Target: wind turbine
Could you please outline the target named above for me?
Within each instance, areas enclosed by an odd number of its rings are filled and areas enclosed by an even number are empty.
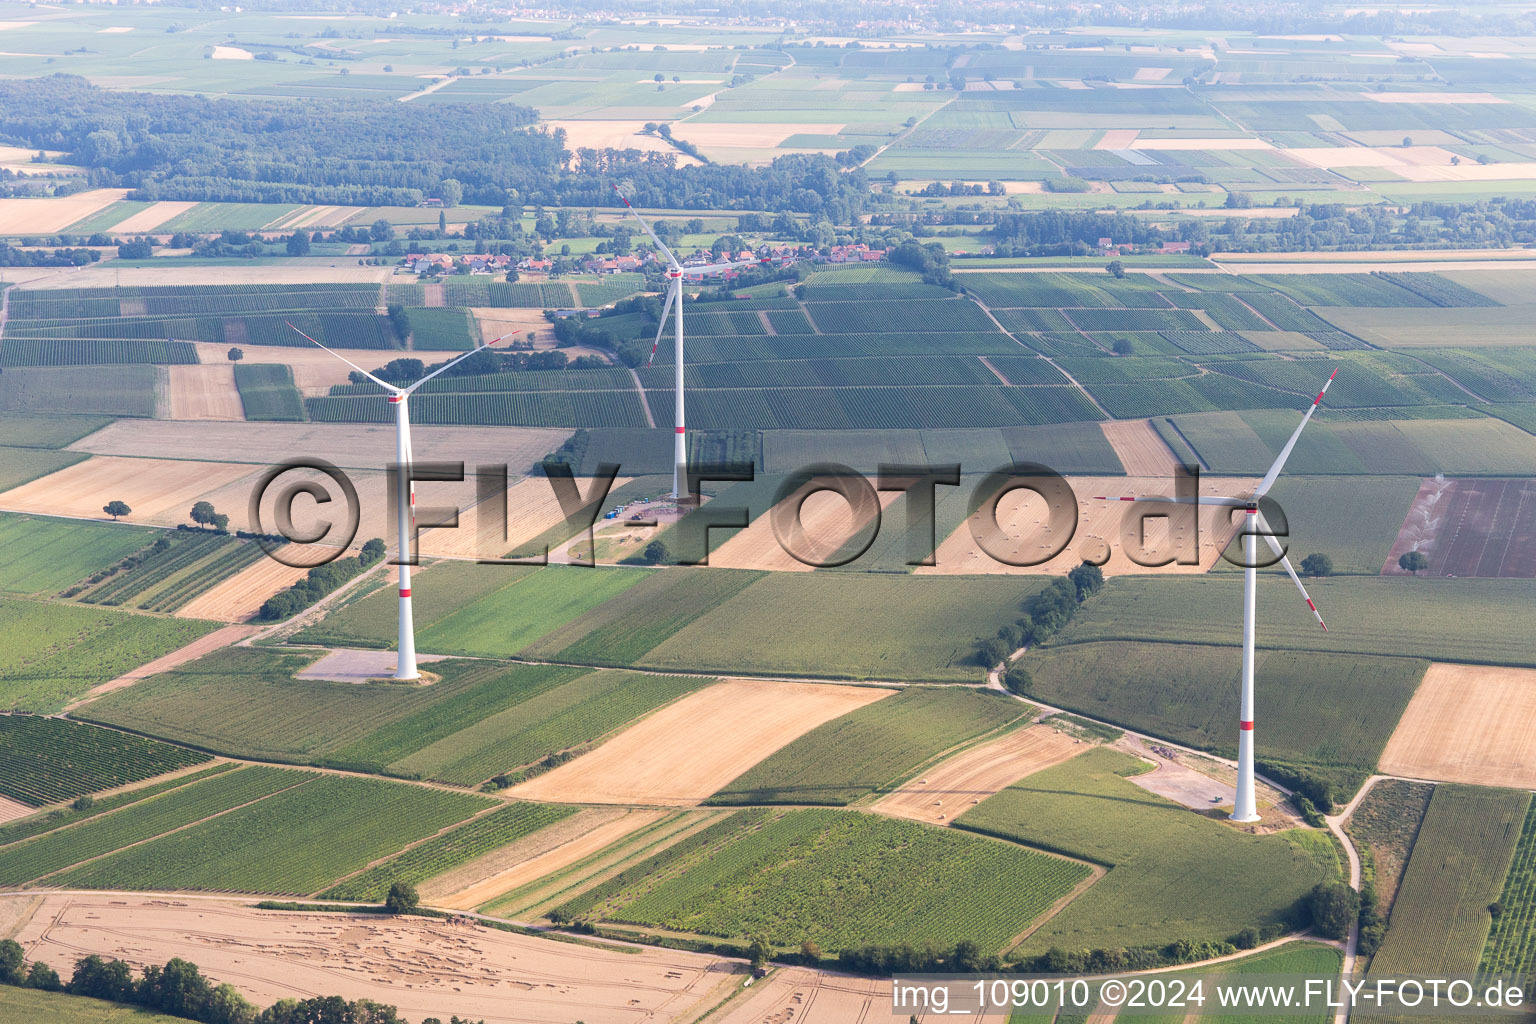
[[[652,366],[670,312],[675,309],[674,335],[675,339],[675,425],[673,494],[680,503],[687,495],[685,414],[684,409],[684,347],[682,281],[685,269],[615,185],[613,189],[668,262],[667,274],[670,284],[662,307],[658,329],[647,365]],[[754,258],[686,268],[687,274],[703,274],[769,262],[763,259]]]
[[[1259,502],[1273,486],[1304,428],[1317,409],[1337,373],[1336,367],[1252,495],[1246,498],[1203,496],[1193,499],[1161,496],[1106,498],[1100,500],[1141,501],[1177,504],[1194,504],[1244,509],[1245,521],[1242,533],[1244,559],[1243,628],[1238,758],[1238,778],[1231,820],[1246,823],[1261,820],[1256,808],[1254,763],[1254,698],[1257,536],[1262,536],[1296,586],[1321,627],[1328,630],[1319,612],[1259,508]]]
[[[397,666],[392,678],[403,681],[413,681],[420,678],[416,660],[408,557],[410,530],[414,524],[415,486],[408,473],[399,476],[403,486],[397,502],[398,622]],[[337,352],[329,348],[285,320],[288,326],[323,350],[339,359],[384,389],[389,403],[395,406],[396,434],[396,464],[408,467],[413,461],[408,410],[408,397],[429,380],[472,355],[521,330],[514,330],[455,358],[407,387],[394,385],[365,370]]]

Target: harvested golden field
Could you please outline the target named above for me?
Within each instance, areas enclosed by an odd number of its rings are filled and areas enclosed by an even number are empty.
[[[213,492],[255,475],[257,467],[244,464],[96,456],[0,494],[0,509],[92,519],[108,518],[102,510],[107,501],[124,500],[133,510],[124,521],[173,525],[187,521],[192,504]],[[229,507],[233,522],[236,509]]]
[[[632,1024],[639,1020],[667,1022],[693,1016],[724,996],[724,983],[739,984],[739,967],[714,957],[662,950],[612,951],[449,922],[410,917],[259,911],[244,902],[142,895],[89,896],[49,894],[21,926],[17,938],[31,958],[57,964],[65,973],[83,949],[140,966],[180,957],[196,963],[213,982],[229,982],[260,1006],[288,997],[305,998],[321,993],[394,1004],[409,1021],[450,1012],[495,1024],[570,1024],[574,1005],[588,1024]],[[0,902],[37,899],[19,895],[0,898]]]
[[[194,420],[235,421],[244,420],[243,406],[234,378],[234,363],[221,364],[175,365],[165,367],[168,377],[165,408],[165,418],[173,420]]]
[[[1056,730],[1047,725],[1031,725],[956,754],[884,796],[873,807],[874,811],[936,825],[946,825],[966,810],[1026,776],[1066,760],[1090,747],[1071,735]]]
[[[1381,772],[1429,780],[1526,789],[1536,788],[1536,670],[1446,663],[1432,663],[1379,759]]]
[[[233,622],[244,622],[254,616],[264,602],[274,594],[296,582],[306,574],[307,568],[289,566],[272,558],[263,558],[200,595],[176,612],[177,617]]]
[[[1200,507],[1198,563],[1182,565],[1175,562],[1151,569],[1128,557],[1124,532],[1127,514],[1137,505],[1116,500],[1096,500],[1096,494],[1110,497],[1167,494],[1171,489],[1171,479],[1164,477],[1072,477],[1068,480],[1078,499],[1078,523],[1063,551],[1035,566],[1016,566],[994,559],[983,550],[972,532],[973,520],[980,530],[987,510],[981,509],[939,544],[935,565],[914,569],[919,574],[949,574],[996,573],[1061,575],[1087,558],[1097,559],[1107,548],[1108,557],[1101,567],[1106,576],[1142,573],[1200,573],[1210,570],[1240,525],[1228,521],[1226,508]],[[1004,496],[997,509],[998,523],[1004,536],[1002,553],[1015,560],[1038,558],[1062,542],[1050,523],[1053,512],[1060,517],[1066,510],[1049,508],[1044,498],[1031,491],[1021,489]],[[1183,529],[1172,529],[1169,518],[1147,519],[1143,561],[1173,556],[1186,539]],[[1201,478],[1201,493],[1240,495],[1252,490],[1257,481],[1250,478]]]
[[[1173,452],[1152,426],[1150,420],[1102,421],[1101,428],[1129,477],[1162,477],[1169,480],[1177,460]]]
[[[803,572],[816,568],[788,553],[792,549],[815,561],[827,561],[848,541],[865,529],[874,516],[873,507],[860,516],[840,494],[826,491],[812,492],[800,508],[799,530],[793,528],[793,506],[807,490],[803,488],[782,502],[782,516],[791,536],[782,542],[774,525],[772,512],[757,516],[747,528],[737,532],[709,556],[709,564],[718,567]],[[877,493],[882,511],[898,499],[901,492],[890,490]]]
[[[124,189],[95,189],[64,197],[30,198],[0,198],[0,229],[9,234],[49,234],[56,233],[124,198],[128,191]],[[81,271],[70,276],[68,287],[76,287],[88,271]]]
[[[159,201],[123,220],[114,225],[110,230],[116,234],[151,232],[173,218],[200,204],[190,201]]]
[[[594,750],[508,791],[523,799],[564,802],[688,806],[699,803],[759,761],[819,725],[896,692],[881,688],[739,679],[725,681],[696,692],[652,714]]]

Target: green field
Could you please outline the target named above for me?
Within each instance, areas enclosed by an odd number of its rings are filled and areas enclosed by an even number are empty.
[[[434,661],[429,670],[442,678],[429,687],[385,684],[367,685],[292,678],[314,656],[235,648],[224,650],[96,701],[79,712],[95,720],[240,756],[300,763],[314,763],[471,785],[592,742],[654,708],[708,682],[704,677],[665,676],[483,661]]]
[[[295,772],[303,781],[269,797],[175,833],[119,852],[58,876],[61,884],[85,888],[196,889],[303,895],[321,890],[337,879],[494,804],[487,798],[371,779]]]
[[[1420,485],[1420,477],[1394,476],[1305,477],[1287,473],[1279,478],[1268,495],[1284,514],[1288,538],[1284,543],[1294,566],[1311,553],[1325,553],[1331,558],[1335,574],[1379,575]],[[1217,562],[1218,571],[1239,571],[1230,562]],[[1240,560],[1240,540],[1236,539],[1230,553]],[[1279,530],[1279,518],[1271,516],[1271,525]]]
[[[460,351],[469,349],[473,345],[472,330],[469,318],[464,309],[444,308],[411,308],[406,311],[412,347],[417,350]]]
[[[299,421],[304,417],[302,400],[293,380],[291,368],[284,364],[276,363],[250,364],[237,363],[233,369],[246,420]]]
[[[121,524],[78,521],[12,513],[0,513],[0,585],[0,589],[17,594],[52,595],[140,550],[161,535],[163,531]]]
[[[113,420],[104,416],[64,414],[53,412],[22,414],[0,413],[0,433],[7,446],[58,449],[70,444],[110,424]]]
[[[5,695],[0,704],[12,709],[51,713],[93,687],[185,645],[219,625],[199,620],[164,618],[111,610],[19,599],[0,599],[0,685]]]
[[[1407,865],[1389,920],[1386,936],[1370,967],[1373,975],[1429,977],[1476,972],[1491,927],[1490,905],[1499,899],[1532,797],[1528,792],[1440,784],[1430,802]]]
[[[72,805],[33,813],[0,826],[0,847],[113,811],[119,808],[239,767],[234,762],[218,762],[210,767],[164,779],[106,796],[94,797],[90,805],[77,808]]]
[[[1536,804],[1527,814],[1518,845],[1498,902],[1500,913],[1493,923],[1483,952],[1479,969],[1484,972],[1527,977],[1536,961]]]
[[[713,804],[843,804],[902,781],[921,765],[945,751],[981,735],[1022,720],[1032,713],[1032,708],[1004,696],[967,689],[954,690],[915,687],[870,704],[807,732],[728,784],[706,802]]]
[[[186,1018],[168,1016],[135,1007],[57,992],[8,987],[0,992],[0,1024],[32,1024],[45,1020],[53,1024],[185,1024]],[[57,964],[56,969],[69,965]]]
[[[384,862],[346,879],[322,893],[321,898],[382,901],[394,882],[417,884],[519,839],[575,813],[575,808],[519,802],[473,819],[451,830],[417,845]]]
[[[975,642],[1018,619],[1021,603],[1044,585],[1044,577],[977,576],[925,576],[820,572],[769,574],[687,625],[635,663],[641,667],[727,673],[811,675],[838,678],[949,682],[980,680],[982,669],[972,661]]]
[[[0,715],[0,793],[31,806],[41,806],[139,781],[209,760],[208,755],[131,735],[52,718]]]
[[[552,566],[540,568],[453,563],[436,566],[420,574],[421,599],[416,620],[418,648],[426,652],[491,657],[510,656],[568,622],[611,600],[649,577],[651,570]],[[310,632],[331,640],[373,646],[391,646],[396,634],[395,595],[391,590],[380,590],[327,617]]]
[[[33,448],[0,446],[0,491],[8,490],[80,462],[89,457],[82,453]]]
[[[1344,827],[1370,869],[1368,876],[1375,884],[1379,911],[1384,921],[1395,897],[1417,833],[1435,788],[1432,784],[1396,779],[1379,779],[1356,806]]]
[[[1238,651],[1234,648],[1177,643],[1156,644],[1111,642],[1075,644],[1031,653],[1020,662],[1033,676],[1032,694],[1046,703],[1185,744],[1234,756],[1236,743]],[[1256,661],[1257,751],[1260,757],[1372,769],[1427,667],[1428,661],[1408,658],[1367,657],[1290,651],[1261,651]]]
[[[108,366],[72,366],[8,367],[0,377],[0,413],[53,413],[65,408],[74,413],[114,416],[149,417],[155,414],[155,367],[146,363]]]
[[[1029,922],[1089,874],[1086,866],[977,836],[853,812],[826,810],[740,812],[714,842],[674,846],[651,871],[603,897],[587,914],[600,919],[737,939],[762,933],[777,947],[792,947],[809,938],[828,952],[871,944],[947,947],[971,939],[988,952],[1004,950]]]
[[[1138,764],[1136,757],[1100,747],[1020,781],[964,814],[956,824],[1107,865],[1109,873],[1023,942],[1020,952],[1034,954],[1056,947],[1072,950],[1164,944],[1179,938],[1222,941],[1245,928],[1291,921],[1295,903],[1320,881],[1340,876],[1342,858],[1323,834],[1305,829],[1264,836],[1245,834],[1145,791],[1118,774]]]
[[[0,884],[15,886],[189,825],[242,804],[257,800],[315,777],[295,770],[258,766],[227,772],[126,806],[60,830],[0,848]]]
[[[1258,599],[1259,613],[1258,648],[1399,656],[1480,663],[1536,666],[1536,644],[1522,625],[1523,611],[1536,597],[1536,582],[1510,579],[1418,579],[1399,577],[1342,577],[1309,581],[1308,588],[1329,629],[1321,631],[1285,575],[1265,571],[1259,576]],[[1237,645],[1240,641],[1240,580],[1232,575],[1122,578],[1110,579],[1097,599],[1047,642],[1048,647],[1099,640],[1137,640],[1197,644]],[[1446,607],[1456,607],[1457,615],[1445,615]]]

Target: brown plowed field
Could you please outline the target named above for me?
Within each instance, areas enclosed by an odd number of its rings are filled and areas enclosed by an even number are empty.
[[[1402,575],[1397,559],[1413,549],[1426,555],[1430,566],[1419,575],[1471,577],[1536,578],[1536,481],[1528,479],[1427,479],[1423,481],[1382,569],[1383,574]]]
[[[1430,780],[1515,788],[1536,789],[1536,670],[1433,662],[1389,740],[1380,761],[1381,772]]]
[[[37,809],[4,797],[0,797],[0,823],[8,822],[28,815],[35,812]]]
[[[653,949],[613,951],[444,921],[362,915],[260,911],[242,903],[146,895],[74,895],[57,893],[46,895],[16,936],[29,957],[58,965],[63,974],[87,951],[142,967],[179,957],[192,961],[215,983],[231,983],[253,1002],[263,1006],[282,998],[334,994],[349,999],[365,998],[397,1006],[403,1018],[414,1021],[454,1013],[491,1024],[570,1024],[576,1006],[586,1024],[663,1023],[694,1016],[724,996],[723,983],[739,984],[738,966],[709,956]],[[34,899],[30,896],[6,896],[2,901]]]
[[[1026,776],[1066,760],[1092,746],[1046,725],[1032,725],[971,748],[932,767],[876,802],[873,810],[934,825],[946,825],[969,808]]]
[[[204,365],[173,365],[166,368],[169,376],[169,387],[166,419],[174,420],[196,420],[237,421],[244,420],[244,410],[234,378],[234,365],[227,362],[222,365],[216,363]]]
[[[1199,564],[1181,565],[1176,562],[1152,569],[1138,564],[1127,555],[1122,532],[1128,510],[1138,507],[1129,502],[1096,500],[1096,494],[1110,497],[1167,494],[1173,490],[1169,477],[1068,477],[1078,503],[1077,529],[1060,553],[1036,566],[1014,566],[994,559],[979,546],[968,519],[939,545],[934,566],[916,568],[919,574],[1062,574],[1107,547],[1110,557],[1101,565],[1105,576],[1144,573],[1202,573],[1212,567],[1240,525],[1227,519],[1225,509],[1207,506],[1199,509]],[[1005,496],[998,509],[998,522],[1006,538],[1006,554],[1013,559],[1036,559],[1061,542],[1050,526],[1051,511],[1043,497],[1029,490],[1017,490]],[[1151,518],[1146,521],[1145,559],[1176,554],[1169,519]],[[1232,478],[1201,478],[1201,494],[1240,495],[1252,489],[1257,480]],[[979,524],[986,511],[980,509],[975,517]]]
[[[738,679],[718,683],[662,708],[589,753],[508,791],[523,799],[564,802],[686,806],[698,804],[759,761],[819,725],[895,692],[880,688]]]

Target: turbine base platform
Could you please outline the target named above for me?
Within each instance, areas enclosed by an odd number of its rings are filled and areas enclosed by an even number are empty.
[[[1235,815],[1228,815],[1228,819],[1234,823],[1251,824],[1260,822],[1263,818],[1259,815],[1254,815],[1250,817],[1238,817]]]

